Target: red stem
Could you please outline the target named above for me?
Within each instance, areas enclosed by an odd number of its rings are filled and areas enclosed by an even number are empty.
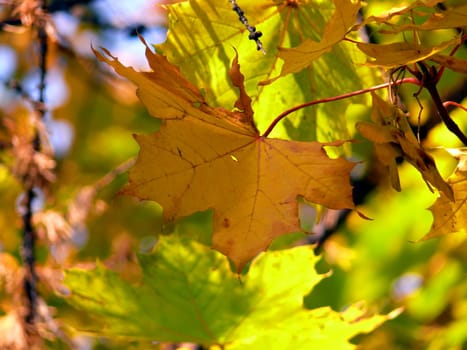
[[[442,103],[445,108],[449,106],[453,106],[457,108],[459,108],[467,112],[467,108],[460,104],[456,102],[452,101],[447,101]]]
[[[298,110],[311,106],[323,103],[329,102],[336,101],[359,95],[373,91],[381,89],[386,88],[393,85],[399,85],[403,83],[411,83],[416,85],[420,85],[419,79],[413,78],[404,78],[394,82],[390,82],[378,85],[365,89],[359,90],[344,94],[336,96],[326,98],[303,103],[285,111],[279,115],[275,118],[261,137],[267,137],[273,130],[278,123],[284,118],[290,114]]]

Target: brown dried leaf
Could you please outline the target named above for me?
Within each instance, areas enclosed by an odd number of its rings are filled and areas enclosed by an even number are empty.
[[[14,311],[12,311],[1,317],[0,318],[0,348],[7,350],[26,350],[30,349],[27,339],[27,335],[25,329],[25,325],[22,319],[21,315]]]
[[[70,225],[63,216],[63,215],[57,212],[52,210],[47,211],[35,213],[33,218],[33,222],[35,226],[38,230],[38,235],[52,244],[56,244],[67,241],[71,238],[72,233],[72,229]]]
[[[372,92],[373,103],[372,118],[375,124],[361,122],[357,124],[357,128],[364,137],[375,143],[376,152],[382,161],[388,168],[391,178],[392,185],[396,190],[400,191],[400,185],[395,158],[401,156],[419,171],[430,189],[430,185],[436,188],[441,192],[445,194],[449,200],[454,201],[454,196],[453,191],[450,185],[446,183],[437,170],[436,165],[433,159],[423,148],[419,143],[409,125],[406,117],[398,107],[385,101]]]
[[[13,256],[7,253],[0,253],[0,287],[5,290],[9,294],[13,294],[18,292],[18,290],[21,290],[21,281],[22,273],[17,261]]]

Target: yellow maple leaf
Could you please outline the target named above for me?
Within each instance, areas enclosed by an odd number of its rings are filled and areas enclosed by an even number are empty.
[[[362,135],[369,140],[374,142],[375,146],[375,152],[383,164],[387,166],[392,186],[398,191],[401,191],[396,161],[396,157],[402,157],[411,164],[418,170],[429,187],[433,186],[446,195],[449,200],[454,201],[454,196],[453,191],[450,185],[444,181],[437,169],[433,158],[425,151],[416,138],[408,123],[407,119],[401,110],[394,105],[384,101],[372,91],[373,108],[371,117],[374,123],[361,122],[357,124],[357,128]]]
[[[112,66],[118,73],[134,82],[138,87],[138,95],[151,114],[165,120],[159,131],[149,135],[134,136],[141,147],[136,164],[129,174],[129,183],[122,192],[144,199],[154,200],[164,208],[164,218],[169,219],[186,216],[209,208],[213,208],[213,247],[230,258],[239,270],[259,252],[265,250],[275,237],[290,232],[300,230],[297,197],[301,196],[309,201],[331,208],[354,208],[349,175],[354,163],[342,158],[330,159],[323,148],[327,145],[340,146],[343,142],[323,144],[318,142],[300,142],[269,138],[260,135],[254,124],[250,101],[245,92],[237,60],[234,60],[230,74],[234,84],[241,92],[234,111],[208,106],[197,89],[183,77],[177,68],[160,55],[153,54],[148,47],[145,53],[153,72],[137,72],[133,68],[124,66],[107,52],[105,56],[96,52],[97,57]]]
[[[434,219],[430,232],[421,239],[427,239],[437,237],[451,233],[461,232],[466,233],[467,227],[467,150],[464,149],[463,151],[457,152],[459,162],[456,170],[452,176],[448,178],[447,182],[452,186],[454,193],[454,201],[450,200],[451,199],[442,193],[430,209],[432,211]]]
[[[435,62],[456,72],[467,74],[467,60],[465,59],[460,58],[452,56],[439,54],[435,54],[437,55],[434,55],[429,58],[430,60]]]
[[[462,28],[466,26],[467,20],[467,5],[465,4],[455,6],[451,6],[443,11],[436,11],[424,22],[420,24],[412,23],[404,25],[399,26],[394,32],[398,32],[411,29],[420,30],[430,31],[443,29],[447,29]],[[427,7],[434,7],[438,1],[434,0],[426,3],[424,6]],[[412,4],[411,8],[414,8]]]
[[[309,39],[305,40],[298,46],[293,48],[280,48],[279,57],[284,60],[284,64],[280,76],[284,76],[288,74],[298,72],[311,64],[315,60],[325,53],[330,51],[337,43],[341,41],[350,30],[357,20],[358,12],[361,7],[360,1],[346,0],[333,0],[335,7],[335,13],[326,25],[322,38],[319,42],[314,41]]]
[[[458,6],[454,6],[444,11],[437,12],[432,15],[426,22],[421,25],[421,29],[428,30],[444,29],[461,28],[466,26],[467,22],[467,5],[465,4]]]
[[[439,2],[439,0],[418,0],[408,4],[402,3],[395,7],[374,15],[371,15],[363,19],[354,29],[359,29],[366,25],[375,24],[391,24],[391,20],[398,17],[413,13],[415,9],[420,13],[424,9],[428,10],[436,6]],[[396,31],[398,27],[393,29]],[[387,5],[391,5],[389,2]]]
[[[388,69],[407,65],[427,59],[448,48],[456,45],[460,43],[460,36],[457,36],[452,39],[434,46],[423,45],[415,43],[402,42],[387,44],[359,43],[357,44],[358,48],[373,59],[368,60],[366,64],[372,66],[380,66]]]

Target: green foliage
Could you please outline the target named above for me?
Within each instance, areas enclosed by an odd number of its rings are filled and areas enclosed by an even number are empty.
[[[422,183],[415,173],[397,165],[400,157],[411,163],[427,183],[442,192],[446,199],[457,203],[459,196],[442,177],[433,158],[418,140],[402,110],[392,101],[388,102],[374,93],[372,98],[359,92],[345,99],[332,97],[377,85],[381,80],[379,67],[396,70],[406,66],[416,79],[406,81],[420,85],[430,78],[426,62],[442,62],[459,72],[459,59],[448,64],[442,53],[457,46],[462,39],[452,30],[447,38],[420,36],[406,42],[401,32],[456,27],[450,10],[439,23],[434,16],[433,4],[416,3],[386,15],[366,17],[361,25],[354,25],[361,3],[353,1],[272,3],[265,1],[248,4],[242,8],[259,31],[267,34],[261,39],[266,52],[263,57],[245,34],[245,29],[231,9],[201,0],[174,4],[169,7],[169,34],[165,43],[156,46],[156,56],[147,49],[146,54],[152,73],[140,73],[122,64],[108,53],[96,55],[138,86],[138,94],[152,115],[166,120],[156,134],[136,137],[142,147],[137,164],[130,174],[130,184],[126,192],[141,198],[157,200],[160,191],[171,201],[160,200],[169,217],[185,216],[195,209],[213,208],[213,246],[231,258],[241,268],[246,260],[230,250],[233,240],[250,233],[251,221],[238,222],[231,212],[250,206],[247,199],[233,201],[230,192],[251,191],[249,183],[235,173],[240,163],[245,179],[255,166],[240,155],[244,147],[237,138],[227,139],[232,130],[244,137],[279,137],[286,140],[333,141],[357,136],[354,124],[359,121],[359,132],[375,144],[376,154],[389,173],[389,181],[396,190],[405,192],[386,199],[388,189],[382,184],[361,211],[376,220],[368,222],[351,213],[347,234],[360,233],[350,244],[355,251],[350,252],[337,243],[335,249],[340,256],[326,254],[336,275],[318,284],[322,278],[307,269],[316,262],[309,248],[286,248],[290,243],[304,238],[303,234],[288,235],[276,240],[269,251],[256,258],[244,275],[234,276],[226,258],[189,238],[162,237],[154,253],[138,257],[144,275],[138,284],[130,284],[102,266],[90,271],[68,270],[66,281],[72,292],[69,302],[97,317],[98,323],[91,331],[110,336],[154,339],[173,342],[191,341],[208,347],[274,349],[295,348],[339,349],[352,348],[348,340],[359,333],[371,331],[390,316],[364,317],[365,311],[355,304],[358,299],[370,302],[374,310],[390,311],[400,305],[406,306],[412,322],[431,322],[450,305],[445,292],[457,285],[462,271],[456,261],[449,262],[436,284],[419,263],[433,254],[432,244],[421,244],[417,248],[407,247],[407,240],[417,240],[430,226],[417,224],[421,217],[429,220],[426,208],[434,198],[427,192],[420,196]],[[415,299],[409,299],[396,289],[409,276],[427,283]],[[370,25],[383,43],[372,44],[356,41],[363,24]],[[216,233],[223,217],[224,226],[238,228],[234,237],[222,235],[225,245],[220,245]],[[272,195],[287,184],[278,176],[274,186],[259,187],[256,193]],[[445,344],[458,345],[465,337],[456,330],[463,321],[453,322],[451,338]],[[167,176],[189,172],[193,169],[192,182],[166,181]],[[244,251],[252,248],[246,236],[238,244]],[[375,333],[391,334],[392,321]],[[369,336],[360,343],[370,346],[378,338]],[[212,160],[231,161],[219,170]],[[327,151],[333,156],[342,154],[340,150],[328,146]],[[297,169],[300,162],[287,153],[286,157]],[[438,300],[429,307],[421,307],[430,297]],[[317,105],[308,107],[292,108],[314,100]],[[210,242],[204,234],[194,233],[203,243]],[[196,172],[204,174],[200,192]],[[126,299],[116,310],[111,307],[118,299]],[[384,44],[388,34],[400,41]],[[251,208],[262,210],[262,201],[255,201]],[[414,24],[407,22],[419,7]],[[323,165],[318,183],[327,176]],[[257,164],[267,162],[257,153]],[[255,229],[255,239],[265,234]],[[368,123],[371,104],[373,124]],[[181,158],[181,166],[175,166],[175,158]],[[333,311],[330,307],[347,310],[340,313]],[[112,293],[100,286],[111,285]],[[232,204],[229,211],[218,209]],[[211,130],[209,134],[203,131],[207,124]],[[376,203],[387,203],[381,210]],[[190,207],[200,199],[202,205]],[[265,209],[260,218],[269,216]]]
[[[263,253],[251,265],[247,274],[237,275],[231,271],[227,258],[206,246],[191,240],[173,235],[160,238],[152,254],[138,255],[144,275],[138,284],[131,284],[100,264],[92,270],[72,269],[66,272],[65,283],[72,291],[69,302],[96,317],[98,324],[86,331],[102,335],[123,337],[128,339],[141,338],[175,342],[189,341],[207,346],[218,345],[226,349],[243,349],[247,348],[264,349],[329,349],[354,349],[348,340],[359,333],[371,331],[387,318],[383,316],[364,317],[365,310],[357,305],[349,306],[344,312],[338,313],[327,307],[310,310],[303,308],[302,298],[325,276],[316,274],[314,267],[318,260],[310,246]]]
[[[351,1],[306,1],[295,7],[284,2],[275,3],[268,0],[241,3],[242,8],[256,28],[265,34],[262,41],[267,53],[263,56],[249,39],[244,28],[228,4],[221,6],[210,0],[183,2],[169,7],[169,31],[166,43],[156,46],[157,51],[163,53],[196,86],[202,89],[209,105],[232,108],[238,96],[228,75],[235,48],[239,53],[239,62],[244,75],[247,94],[252,97],[252,106],[255,112],[255,121],[260,131],[264,131],[279,113],[301,103],[360,89],[377,84],[380,72],[352,62],[363,62],[365,57],[354,45],[341,41],[348,28],[340,28],[341,36],[312,59],[308,60],[307,68],[296,74],[283,77],[270,84],[263,83],[280,75],[283,63],[278,57],[283,47],[294,47],[310,40],[327,41],[323,36],[323,29],[339,8],[349,5]],[[368,103],[368,96],[360,96],[352,99],[319,105],[309,110],[300,110],[275,128],[273,136],[298,140],[309,140],[330,141],[353,138],[354,126],[345,119],[345,111],[351,103]],[[343,13],[352,23],[356,16],[355,11]]]

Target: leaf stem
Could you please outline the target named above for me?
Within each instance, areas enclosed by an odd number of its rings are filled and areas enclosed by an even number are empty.
[[[414,78],[404,78],[399,80],[378,85],[368,88],[351,92],[336,96],[326,98],[303,103],[303,104],[298,105],[291,108],[278,115],[272,122],[267,129],[263,134],[262,137],[267,137],[273,130],[280,121],[290,114],[303,108],[323,103],[331,102],[340,100],[382,89],[387,88],[393,85],[399,85],[405,83],[410,83],[420,85],[419,79]]]
[[[467,112],[467,107],[464,106],[459,103],[458,103],[454,101],[446,101],[442,103],[444,104],[443,105],[446,109],[449,106],[453,106],[457,108],[459,108]]]

